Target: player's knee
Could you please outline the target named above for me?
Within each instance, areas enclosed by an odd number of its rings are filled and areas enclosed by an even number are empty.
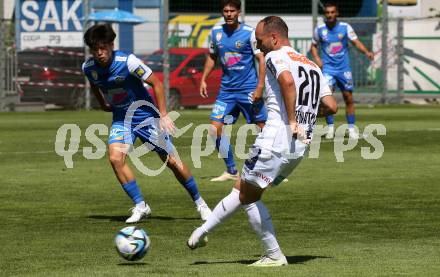
[[[209,135],[212,137],[217,137],[221,136],[222,132],[222,128],[223,126],[224,125],[220,124],[211,123],[211,127],[209,129]]]
[[[170,155],[169,155],[167,160],[166,158],[167,166],[168,168],[172,169],[177,167],[177,162],[175,158],[176,157],[174,157]]]
[[[167,167],[172,169],[176,167],[176,163],[175,160],[168,160],[167,163]]]
[[[240,191],[239,198],[240,201],[242,205],[245,205],[253,203],[259,200],[259,198],[254,196],[249,195],[245,193],[242,191]]]
[[[109,161],[112,165],[112,166],[116,167],[120,167],[124,165],[124,160],[122,156],[120,155],[112,154],[114,155],[110,154],[112,155],[109,155]]]
[[[347,106],[348,105],[353,105],[353,98],[351,94],[347,94],[349,95],[344,95],[344,100]]]

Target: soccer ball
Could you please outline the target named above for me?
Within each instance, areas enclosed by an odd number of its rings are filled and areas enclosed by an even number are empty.
[[[148,251],[150,246],[150,240],[146,232],[142,229],[138,228],[134,226],[130,226],[122,229],[118,232],[115,238],[115,243],[116,249],[119,255],[125,259],[129,261],[134,261],[142,259]]]

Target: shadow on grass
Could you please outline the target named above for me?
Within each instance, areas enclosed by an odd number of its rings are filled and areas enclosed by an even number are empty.
[[[316,259],[328,259],[333,257],[321,256],[315,256],[303,255],[301,256],[286,256],[286,258],[288,262],[288,264],[302,264],[309,261]],[[197,261],[190,265],[194,265],[215,264],[231,264],[236,263],[249,265],[257,261],[257,259],[255,260],[246,260],[226,261],[215,261],[211,262],[205,261]]]
[[[114,221],[121,222],[125,222],[125,220],[129,217],[126,215],[122,216],[108,215],[91,215],[86,218],[88,218],[102,220]],[[163,221],[182,220],[200,220],[200,218],[198,217],[178,217],[158,216],[149,216],[145,221],[159,220]]]
[[[143,262],[125,262],[117,264],[119,266],[130,266],[134,267],[139,266],[143,266],[148,265],[147,263]]]

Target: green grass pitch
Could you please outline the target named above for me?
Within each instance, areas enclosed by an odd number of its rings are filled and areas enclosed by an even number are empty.
[[[153,211],[151,218],[137,225],[145,229],[150,235],[152,243],[150,251],[143,260],[133,263],[126,262],[117,255],[112,242],[116,232],[124,226],[131,203],[117,182],[106,157],[95,160],[86,160],[80,151],[73,156],[73,169],[67,169],[62,158],[55,153],[54,144],[58,128],[65,123],[78,124],[82,132],[80,148],[92,145],[85,140],[84,132],[90,124],[110,124],[111,114],[96,111],[84,112],[0,113],[0,174],[1,178],[0,199],[0,276],[277,276],[438,276],[440,269],[440,108],[436,106],[380,106],[375,108],[359,107],[358,112],[358,124],[361,130],[369,123],[385,124],[387,135],[378,137],[386,150],[379,160],[366,160],[361,157],[361,147],[370,145],[362,140],[354,149],[344,153],[345,163],[336,163],[333,144],[327,141],[322,142],[319,159],[305,158],[288,182],[267,191],[263,198],[272,216],[279,242],[290,264],[281,268],[256,269],[245,266],[262,255],[260,244],[248,223],[244,213],[240,211],[212,233],[207,247],[191,251],[186,246],[186,240],[194,228],[201,223],[191,200],[168,170],[156,177],[148,177],[136,170],[137,179],[145,196]],[[202,195],[212,208],[231,190],[231,183],[210,183],[209,179],[223,171],[224,165],[215,154],[202,158],[202,168],[194,168],[190,154],[191,135],[194,126],[208,122],[209,110],[184,111],[176,123],[180,128],[193,121],[194,125],[184,136],[174,140],[181,157],[192,169]],[[144,163],[152,168],[160,167],[159,159],[150,153],[143,158]],[[344,123],[343,108],[336,118],[337,125]],[[240,169],[244,160],[239,160]]]

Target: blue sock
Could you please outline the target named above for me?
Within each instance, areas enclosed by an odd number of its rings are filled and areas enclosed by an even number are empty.
[[[190,195],[193,201],[194,201],[200,198],[200,195],[197,186],[196,182],[193,176],[191,176],[187,181],[183,182],[181,182],[182,185],[187,191]]]
[[[136,180],[133,180],[126,183],[127,184],[122,184],[122,187],[127,194],[132,200],[136,205],[144,200],[143,196],[136,182]]]
[[[333,125],[334,123],[334,119],[333,115],[330,115],[326,116],[326,119],[327,125]]]
[[[348,115],[347,113],[346,118],[347,122],[349,126],[349,128],[353,128],[355,123],[355,116],[354,114]]]
[[[227,172],[231,174],[236,174],[237,172],[235,162],[233,158],[232,147],[231,145],[225,137],[222,141],[222,137],[218,137],[216,140],[216,148],[221,154],[223,157],[227,156],[225,157],[227,158],[223,158],[225,162],[227,168]]]

